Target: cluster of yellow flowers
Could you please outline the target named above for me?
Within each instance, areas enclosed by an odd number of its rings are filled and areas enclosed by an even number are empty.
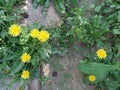
[[[50,35],[48,32],[49,31],[43,30],[39,31],[38,29],[33,29],[32,31],[31,29],[30,36],[33,38],[37,38],[37,39],[41,41],[39,42],[43,42],[42,43],[48,40]],[[9,34],[14,37],[18,37],[16,36],[20,35],[21,31],[21,26],[17,24],[14,24],[10,26],[9,29]],[[23,53],[21,56],[21,62],[25,63],[29,62],[31,58],[30,54],[26,53]],[[28,70],[23,70],[23,71],[21,75],[22,78],[24,79],[28,79],[30,76],[30,74]]]
[[[32,38],[36,38],[42,42],[44,42],[48,40],[50,36],[49,32],[45,30],[38,31],[40,30],[37,29],[33,29],[32,31],[31,29],[30,35]],[[21,28],[18,24],[14,24],[10,26],[9,29],[9,34],[14,37],[18,36],[21,32]]]
[[[46,30],[42,30],[40,31],[37,29],[33,29],[30,34],[30,35],[32,38],[36,38],[42,42],[44,42],[48,40],[50,35]]]

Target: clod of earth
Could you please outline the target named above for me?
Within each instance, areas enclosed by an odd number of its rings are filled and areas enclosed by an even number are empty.
[[[25,13],[21,13],[21,16],[25,18],[28,18],[29,17],[28,13],[24,12]]]
[[[59,74],[55,71],[53,71],[52,74],[53,77],[55,77]]]

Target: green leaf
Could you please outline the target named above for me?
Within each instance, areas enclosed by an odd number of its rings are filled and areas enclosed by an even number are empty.
[[[39,64],[39,60],[40,60],[39,56],[34,56],[33,60],[32,58],[31,61],[32,65],[38,65]]]
[[[89,76],[88,76],[84,78],[83,81],[85,84],[89,84],[90,83],[89,78]]]
[[[37,0],[34,0],[33,3],[33,8],[37,9],[35,8],[37,8],[39,4],[38,4]]]
[[[120,10],[118,13],[118,22],[120,22]]]
[[[44,49],[42,53],[41,51],[41,57],[42,59],[46,59],[47,58],[47,54]]]
[[[79,0],[70,0],[70,3],[73,5],[71,6],[77,7],[79,3]]]
[[[92,74],[96,76],[96,81],[94,82],[99,82],[103,80],[105,79],[103,78],[107,78],[106,77],[109,72],[117,69],[116,66],[112,65],[108,65],[100,63],[99,63],[90,62],[85,64],[80,64],[78,65],[78,69],[82,72],[86,74]]]
[[[25,85],[26,85],[25,81],[22,80],[21,84],[19,89],[21,90],[25,90]]]
[[[42,6],[43,6],[42,11],[43,18],[45,18],[47,11],[50,5],[50,0],[46,0]]]
[[[96,12],[100,12],[101,6],[97,6],[95,9]]]
[[[4,57],[0,60],[3,61],[10,60],[15,58],[15,56],[14,56],[9,55]]]
[[[60,9],[60,11],[62,14],[66,12],[65,11],[64,1],[59,3]]]
[[[45,4],[44,5],[45,8],[49,8],[50,4],[50,0],[46,0]]]
[[[92,3],[91,8],[95,8],[95,4],[93,4]]]
[[[117,90],[119,86],[120,86],[118,81],[107,81],[106,83],[108,87],[108,90]]]
[[[113,33],[116,34],[120,34],[120,30],[118,29],[113,29]]]
[[[12,70],[12,74],[19,72],[24,65],[25,64],[19,61],[16,61],[13,65]]]
[[[36,58],[32,58],[34,59],[31,59],[31,63],[32,65],[36,65],[37,63]]]
[[[45,4],[46,0],[40,0],[39,2],[41,3],[39,4],[43,6]]]
[[[65,5],[64,0],[54,0],[55,7],[58,12],[62,14],[66,13],[65,12],[65,7],[64,3]]]

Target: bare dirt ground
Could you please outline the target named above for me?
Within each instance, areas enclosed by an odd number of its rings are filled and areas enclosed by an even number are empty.
[[[95,90],[95,87],[88,85],[86,85],[84,84],[82,78],[83,80],[83,76],[81,72],[77,69],[77,65],[78,65],[80,60],[81,60],[83,55],[81,54],[83,53],[76,52],[72,50],[73,51],[69,51],[71,52],[63,57],[59,57],[55,56],[49,60],[51,64],[52,65],[47,66],[49,65],[45,65],[49,68],[46,69],[48,73],[48,81],[45,81],[47,82],[43,85],[41,90]]]
[[[43,8],[39,6],[37,7],[39,8],[34,9],[31,2],[33,0],[25,0],[25,5],[22,6],[22,7],[26,12],[27,14],[28,12],[28,18],[25,18],[22,22],[22,24],[26,25],[30,25],[34,23],[39,23],[43,25],[48,27],[56,25],[56,23],[61,22],[61,19],[57,13],[54,8],[54,4],[53,6],[52,2],[46,13],[46,16],[41,15],[43,14],[41,9]]]

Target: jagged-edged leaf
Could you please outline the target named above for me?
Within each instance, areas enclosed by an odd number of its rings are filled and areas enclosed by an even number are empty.
[[[108,89],[109,90],[117,90],[120,85],[118,81],[108,81],[106,82]]]

